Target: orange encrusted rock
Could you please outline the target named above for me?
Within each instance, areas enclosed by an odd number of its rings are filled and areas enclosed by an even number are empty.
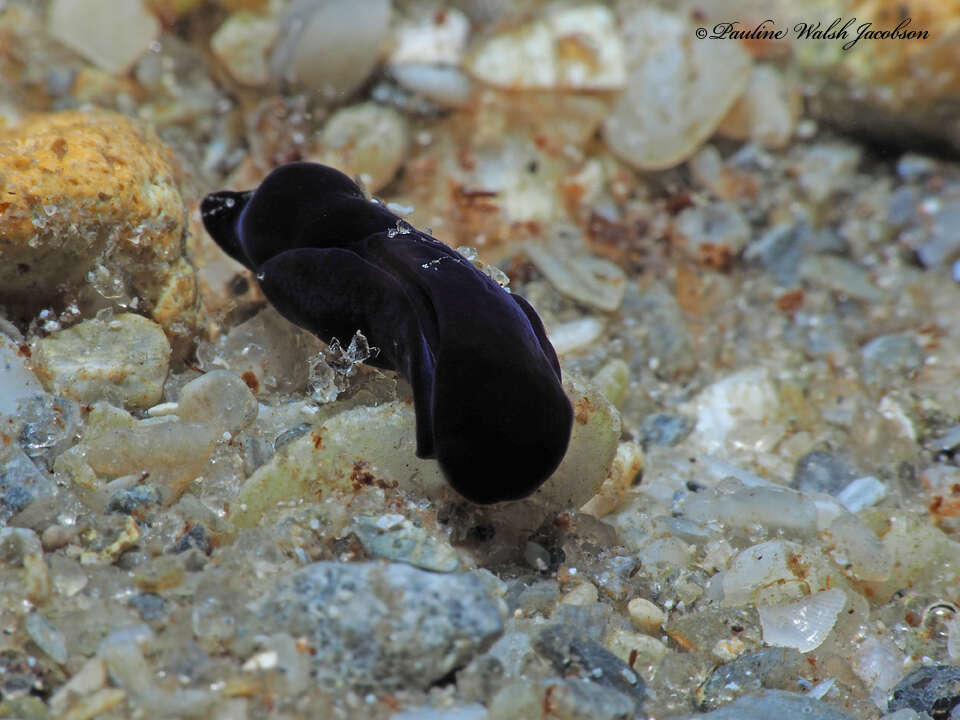
[[[196,292],[193,269],[184,256],[185,211],[172,166],[172,156],[156,135],[124,116],[106,111],[68,111],[27,117],[19,126],[0,131],[0,261],[0,302],[26,315],[42,307],[76,301],[81,305],[103,303],[103,298],[128,304],[168,327],[193,305]]]

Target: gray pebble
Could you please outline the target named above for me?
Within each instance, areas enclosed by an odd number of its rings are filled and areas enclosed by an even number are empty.
[[[433,536],[422,528],[416,526],[408,520],[398,517],[395,524],[384,523],[391,516],[358,516],[350,528],[360,541],[368,555],[398,562],[403,562],[427,570],[438,572],[455,572],[460,567],[460,561],[456,552],[447,541]]]
[[[148,485],[140,485],[119,490],[111,496],[106,509],[108,513],[132,514],[135,510],[152,505],[159,505],[161,499],[159,491],[155,487]]]
[[[646,416],[640,427],[640,434],[641,442],[645,450],[650,446],[668,446],[676,444],[688,434],[691,428],[689,423],[684,417],[662,413],[657,413]]]
[[[758,691],[770,687],[782,687],[789,683],[795,685],[804,656],[795,649],[771,647],[742,655],[734,660],[716,668],[697,692],[698,703],[701,710],[712,710],[728,703],[745,693]]]
[[[138,613],[142,620],[149,622],[165,619],[169,615],[168,603],[161,595],[154,593],[139,593],[130,598],[129,603]]]
[[[905,676],[892,690],[888,703],[888,711],[892,712],[910,707],[918,712],[926,712],[935,720],[947,720],[956,706],[960,705],[960,666],[942,664],[918,667]]]
[[[847,248],[843,240],[835,233],[829,230],[815,230],[804,217],[791,221],[778,223],[765,232],[745,249],[744,258],[759,265],[774,276],[777,282],[784,287],[795,287],[799,280],[799,269],[801,261],[806,255],[823,252],[843,253]]]
[[[58,664],[64,664],[68,657],[64,634],[52,623],[44,617],[36,613],[32,613],[27,618],[25,624],[26,632],[39,648]]]
[[[566,675],[575,670],[583,677],[629,698],[638,706],[643,703],[646,695],[646,688],[644,680],[620,659],[600,645],[580,634],[578,630],[568,625],[553,625],[540,633],[535,642],[535,646],[539,653],[549,661],[557,672]]]
[[[317,680],[323,685],[334,686],[345,684],[367,688],[427,687],[485,650],[503,631],[503,603],[490,596],[482,581],[473,573],[434,574],[405,564],[318,562],[307,566],[283,579],[268,593],[259,610],[264,632],[287,632],[295,637],[307,635],[316,651],[312,659]]]
[[[845,488],[851,481],[860,475],[855,468],[851,467],[844,458],[832,452],[817,450],[806,454],[798,460],[790,486],[805,493],[812,493],[821,492],[835,495]]]

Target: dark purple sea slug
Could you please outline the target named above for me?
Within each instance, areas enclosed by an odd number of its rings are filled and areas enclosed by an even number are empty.
[[[217,192],[204,197],[201,208],[205,228],[224,251],[254,272],[266,297],[283,316],[326,341],[350,338],[359,329],[380,352],[367,363],[399,371],[412,385],[416,422],[417,456],[437,459],[447,480],[464,498],[483,504],[523,498],[535,491],[555,470],[568,449],[574,412],[563,390],[558,358],[535,311],[523,298],[504,289],[457,252],[368,199],[350,178],[331,167],[310,163],[291,163],[272,171],[255,191]]]

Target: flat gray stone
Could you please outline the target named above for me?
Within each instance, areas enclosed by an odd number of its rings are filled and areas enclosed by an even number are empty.
[[[266,632],[289,632],[293,637],[308,636],[314,649],[313,664],[318,682],[331,687],[346,685],[374,689],[413,687],[426,688],[486,649],[503,633],[505,604],[491,596],[481,579],[470,573],[435,574],[403,564],[318,562],[307,566],[280,581],[265,598],[258,612]]]

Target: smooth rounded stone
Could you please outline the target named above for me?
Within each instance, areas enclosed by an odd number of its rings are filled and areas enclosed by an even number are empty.
[[[836,623],[838,614],[849,604],[845,591],[834,588],[822,592],[816,592],[794,602],[775,605],[761,605],[757,607],[765,643],[775,646],[793,648],[803,653],[811,652],[816,649],[827,639]]]
[[[768,148],[782,148],[790,141],[801,106],[800,96],[775,66],[764,64],[755,64],[752,69],[749,82],[743,95],[734,104],[717,129],[718,135],[737,140],[750,140]]]
[[[632,599],[628,602],[627,609],[630,619],[634,626],[648,634],[654,634],[659,633],[666,620],[666,614],[663,610],[653,603],[645,598],[636,597]]]
[[[758,693],[742,696],[731,703],[707,713],[687,716],[673,720],[769,720],[773,718],[803,718],[803,720],[855,720],[854,716],[836,708],[830,704],[802,694],[769,688]]]
[[[369,193],[377,193],[392,180],[406,158],[410,142],[408,124],[404,117],[392,108],[372,101],[339,109],[329,118],[320,134],[318,145],[312,151],[310,159],[335,167],[350,176],[358,178]]]
[[[316,651],[312,658],[313,673],[320,685],[336,687],[345,684],[366,688],[385,689],[411,687],[424,689],[488,648],[503,632],[505,608],[501,599],[491,596],[481,580],[473,574],[439,574],[420,570],[405,564],[320,562],[311,564],[280,580],[267,593],[258,611],[264,630],[286,632],[294,637],[307,636]]]
[[[123,313],[108,320],[92,319],[36,340],[33,346],[33,366],[36,374],[48,392],[84,403],[92,403],[103,400],[130,409],[144,409],[159,402],[168,371],[171,349],[162,328],[148,319],[132,313]]]
[[[537,636],[534,644],[536,649],[553,667],[558,674],[567,675],[574,671],[584,679],[592,680],[607,690],[620,694],[631,701],[634,713],[646,699],[646,686],[644,680],[619,658],[602,646],[582,635],[578,629],[568,625],[556,624],[543,629]]]
[[[416,63],[406,63],[390,67],[391,74],[400,86],[427,99],[443,108],[459,108],[469,103],[473,92],[473,84],[469,76],[457,67]]]
[[[280,22],[274,17],[260,15],[246,11],[239,11],[229,15],[210,38],[210,48],[215,57],[222,63],[232,77],[240,83],[255,87],[266,85],[270,81],[269,53],[280,32]]]
[[[685,209],[679,214],[674,222],[674,229],[679,241],[685,240],[686,249],[689,254],[705,264],[721,268],[728,268],[746,245],[751,236],[751,227],[736,206],[730,203],[716,201],[703,205],[695,205]]]
[[[196,293],[194,270],[183,254],[185,208],[177,186],[170,152],[153,133],[118,113],[98,110],[36,114],[13,128],[0,130],[0,174],[5,201],[4,231],[0,236],[0,302],[27,318],[49,305],[60,306],[64,295],[75,291],[81,311],[107,301],[133,303],[167,328],[179,320],[189,320]]]
[[[832,452],[820,450],[815,450],[801,457],[796,464],[793,478],[790,484],[793,488],[808,494],[819,493],[826,493],[832,495],[837,495],[857,476],[858,472],[844,457]]]
[[[437,538],[400,515],[378,516],[357,516],[347,530],[356,535],[368,555],[396,562],[403,562],[422,569],[437,572],[456,572],[460,567],[460,559],[456,552],[446,539]]]
[[[752,652],[743,654],[734,660],[716,668],[705,682],[697,690],[697,700],[700,711],[712,710],[729,703],[742,695],[768,688],[784,689],[795,688],[804,658],[802,654],[795,649],[781,648],[766,648]]]
[[[627,85],[604,124],[602,137],[613,153],[638,170],[659,170],[672,167],[692,156],[703,142],[709,138],[737,99],[742,95],[750,79],[750,56],[737,42],[702,42],[694,39],[694,26],[681,15],[650,6],[633,6],[622,22],[628,72]]]
[[[357,4],[352,0],[294,0],[281,17],[281,40],[276,44],[271,57],[271,68],[273,76],[307,89],[319,92],[323,99],[342,100],[353,93],[366,79],[379,61],[382,49],[388,37],[391,13],[391,0],[367,0],[363,6],[363,22],[357,22]]]
[[[918,712],[925,712],[937,720],[941,719],[946,720],[956,706],[960,704],[960,667],[953,665],[940,664],[917,667],[905,676],[893,689],[890,695],[887,708],[890,713],[906,708],[910,708]]]
[[[236,503],[232,503],[231,520],[241,526],[255,524],[280,502],[339,492],[352,492],[371,484],[395,487],[436,500],[460,498],[445,481],[436,461],[415,456],[415,419],[412,407],[405,403],[394,401],[377,406],[352,408],[330,417],[312,431],[283,446],[270,461],[258,469],[243,485]],[[564,387],[574,407],[575,418],[569,449],[558,469],[530,498],[497,506],[495,515],[498,520],[533,530],[547,516],[558,511],[579,507],[596,494],[610,473],[621,433],[620,415],[598,390],[567,372],[564,377]]]
[[[245,381],[233,373],[225,370],[213,370],[189,382],[182,388],[177,404],[176,414],[183,422],[203,424],[216,430],[229,432],[235,434],[246,428],[257,418],[259,404]]]
[[[621,432],[621,416],[600,390],[583,379],[568,372],[563,377],[564,388],[573,405],[575,419],[569,447],[563,461],[551,477],[528,499],[514,504],[518,508],[525,504],[532,513],[535,506],[543,509],[535,515],[545,512],[550,514],[562,508],[580,507],[598,492],[602,484],[609,476],[615,460]]]
[[[588,679],[576,678],[565,678],[545,681],[545,688],[543,705],[549,717],[567,720],[628,720],[635,717],[637,703],[629,695]]]
[[[31,613],[27,618],[24,625],[26,632],[38,647],[42,650],[55,662],[62,665],[66,662],[68,657],[65,638],[62,632],[52,623],[44,617],[36,613]]]
[[[862,372],[866,382],[870,384],[888,382],[895,378],[907,376],[922,366],[923,358],[914,332],[904,332],[876,337],[865,344],[861,349]]]
[[[689,440],[704,448],[709,453],[726,453],[732,444],[738,444],[758,450],[756,438],[776,430],[780,407],[779,396],[768,371],[763,368],[748,368],[723,378],[706,387],[687,405],[688,411],[698,419]]]
[[[159,22],[147,9],[143,0],[53,0],[48,11],[47,29],[51,36],[107,72],[117,75],[125,74],[158,37],[160,30]]]
[[[29,349],[25,343],[17,341],[0,332],[0,415],[17,416],[22,403],[43,394],[43,387],[28,365]]]
[[[583,253],[576,255],[568,254],[558,247],[534,243],[528,243],[523,246],[527,257],[557,290],[568,297],[588,307],[607,312],[617,311],[623,301],[627,283],[624,271],[611,261]]]
[[[614,15],[608,7],[598,4],[575,6],[556,5],[548,7],[541,17],[519,27],[503,31],[481,40],[467,57],[466,68],[478,79],[488,84],[513,90],[534,89],[606,90],[622,88],[626,80],[625,52]]]
[[[577,605],[582,606],[587,605],[591,605],[598,602],[598,592],[596,586],[588,580],[577,584],[560,598],[560,603],[568,605]]]

